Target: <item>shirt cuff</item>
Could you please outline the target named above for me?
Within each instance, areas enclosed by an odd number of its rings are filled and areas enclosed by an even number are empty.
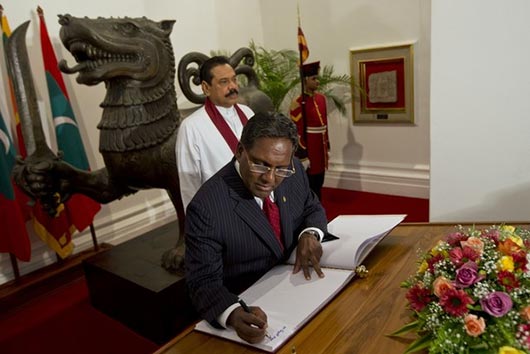
[[[305,229],[299,234],[298,238],[299,240],[301,236],[304,232],[309,231],[313,231],[317,233],[318,234],[319,242],[322,242],[323,236],[324,238],[324,232],[319,229],[314,227],[310,227]]]
[[[235,303],[230,306],[223,312],[217,317],[217,321],[222,327],[226,329],[228,327],[226,323],[230,314],[231,314],[233,310],[240,306],[240,304],[239,303]]]

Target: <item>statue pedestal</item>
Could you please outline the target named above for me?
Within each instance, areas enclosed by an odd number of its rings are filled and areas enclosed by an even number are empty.
[[[98,254],[83,261],[83,265],[91,302],[94,307],[124,324],[138,333],[158,344],[165,343],[198,318],[188,297],[184,278],[170,273],[160,266],[160,260],[163,253],[174,246],[178,237],[178,222],[173,222]]]

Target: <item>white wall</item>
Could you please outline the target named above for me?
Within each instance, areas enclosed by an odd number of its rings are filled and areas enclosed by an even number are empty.
[[[209,54],[210,50],[233,50],[246,45],[252,40],[271,49],[297,48],[296,35],[297,17],[296,4],[300,3],[302,24],[311,53],[309,60],[320,60],[325,65],[333,65],[337,74],[349,73],[349,49],[415,41],[415,125],[353,125],[350,106],[345,118],[332,109],[329,120],[332,147],[330,169],[327,174],[325,185],[351,189],[428,198],[429,182],[429,131],[430,1],[420,0],[302,0],[200,0],[131,0],[102,1],[48,0],[32,1],[4,0],[2,4],[12,29],[30,18],[32,23],[28,31],[27,42],[37,92],[43,103],[43,114],[51,118],[41,57],[35,8],[39,5],[44,9],[49,32],[58,57],[73,63],[72,57],[62,46],[58,38],[59,28],[56,15],[67,13],[77,16],[131,17],[146,16],[154,20],[176,19],[171,37],[177,62],[187,52],[197,51]],[[175,213],[164,191],[150,190],[104,205],[94,222],[100,242],[120,243],[159,225],[175,219]],[[104,95],[104,85],[92,87],[77,85],[74,74],[65,78],[92,169],[102,168],[104,164],[98,151],[99,139],[97,126],[101,113],[100,104]],[[23,274],[54,261],[54,257],[39,239],[34,238],[32,262],[20,264]],[[7,255],[0,255],[0,284],[10,279],[12,275]],[[90,235],[86,231],[74,237],[77,252],[91,247]],[[192,106],[177,89],[179,108],[188,108]],[[8,118],[4,94],[0,94],[2,113]],[[343,93],[345,100],[351,99],[347,88]]]
[[[530,2],[523,0],[500,1],[490,0],[434,0],[432,4],[432,64],[431,109],[431,182],[430,221],[528,221],[530,214],[530,69],[528,65],[530,61],[529,23]]]
[[[246,1],[242,0],[225,0],[221,1],[209,0],[198,1],[194,0],[156,0],[156,6],[149,6],[150,1],[141,1],[146,3],[144,15],[154,20],[169,19],[176,19],[171,37],[176,60],[178,60],[187,53],[196,51],[209,55],[211,50],[220,50],[231,52],[248,45],[251,38],[262,39],[262,24],[257,0]],[[178,102],[180,108],[196,107],[182,95],[177,82]],[[117,0],[122,4],[127,2],[123,0]]]
[[[349,54],[350,49],[389,45],[406,42],[415,42],[415,125],[380,125],[374,124],[352,125],[351,105],[348,104],[347,116],[343,117],[334,109],[328,118],[331,147],[330,169],[326,175],[325,186],[347,189],[425,198],[429,197],[429,93],[430,39],[429,34],[430,12],[430,1],[420,0],[332,0],[328,1],[312,0],[299,1],[271,0],[262,0],[260,4],[263,18],[264,47],[277,49],[286,48],[296,49],[297,7],[299,2],[303,30],[307,40],[310,53],[308,61],[320,60],[322,65],[333,65],[337,74],[350,73]],[[348,89],[343,96],[350,102],[351,93]]]

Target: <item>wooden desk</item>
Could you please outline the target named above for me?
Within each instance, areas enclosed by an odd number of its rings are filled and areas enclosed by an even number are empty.
[[[366,279],[355,279],[346,287],[323,309],[288,341],[277,353],[284,354],[291,354],[294,346],[297,354],[342,353],[376,354],[403,353],[414,337],[409,340],[392,338],[385,336],[399,328],[409,321],[410,312],[406,310],[405,289],[400,288],[400,283],[416,271],[418,255],[417,250],[426,251],[436,244],[437,240],[454,230],[454,224],[400,224],[375,248],[364,263],[370,271]],[[264,353],[260,350],[194,331],[192,325],[154,354],[206,354],[224,353],[237,354]]]

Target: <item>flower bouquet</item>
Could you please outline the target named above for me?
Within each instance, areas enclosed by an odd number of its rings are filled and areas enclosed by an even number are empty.
[[[406,297],[415,320],[392,334],[395,337],[414,330],[420,337],[408,347],[406,354],[426,350],[430,353],[489,353],[516,354],[530,352],[530,232],[510,226],[493,226],[483,230],[472,228],[466,231],[460,225],[455,232],[448,235],[427,253],[421,256],[417,272],[401,285],[407,289]]]

